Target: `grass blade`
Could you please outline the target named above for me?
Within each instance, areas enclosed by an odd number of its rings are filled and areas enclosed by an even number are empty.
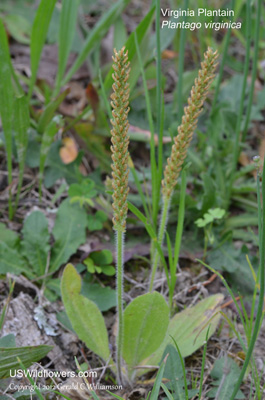
[[[38,128],[37,128],[39,133],[43,133],[54,116],[55,111],[56,111],[59,106],[63,101],[69,92],[69,89],[67,89],[59,95],[55,100],[51,102],[47,105],[38,122]]]
[[[30,375],[27,369],[22,362],[18,356],[17,358],[18,362],[21,368],[25,373],[25,375],[29,381],[31,385],[34,389],[38,398],[41,400],[45,400],[38,388],[38,386],[34,381],[32,377]]]
[[[99,71],[99,79],[101,91],[103,101],[106,111],[107,111],[109,120],[113,119],[112,118],[112,113],[109,101],[107,97],[107,96],[104,85],[102,77],[101,68]]]
[[[137,216],[144,225],[146,230],[153,242],[153,244],[159,255],[164,268],[167,280],[168,286],[170,283],[169,275],[168,271],[168,268],[164,255],[161,245],[158,240],[156,236],[155,232],[152,226],[148,221],[147,219],[141,211],[131,203],[128,200],[128,209]]]
[[[122,12],[127,5],[129,4],[130,0],[120,0],[114,4],[104,15],[91,31],[87,38],[79,55],[74,63],[63,80],[62,85],[65,85],[71,78],[80,67],[83,63],[90,52],[94,47],[103,37],[106,33],[110,27]]]
[[[144,90],[145,92],[145,96],[147,115],[151,134],[150,147],[151,172],[152,180],[152,203],[155,204],[156,193],[157,181],[157,168],[155,154],[154,126],[152,114],[150,98],[147,85],[144,69],[143,63],[140,51],[139,46],[137,35],[135,30],[134,39],[135,37],[135,45],[138,57],[138,60],[142,76]]]
[[[38,68],[41,56],[42,51],[45,41],[53,11],[57,0],[42,0],[38,8],[33,24],[32,30],[30,47],[31,55],[31,75],[28,94],[28,98],[30,99],[32,94],[33,88],[36,80]]]
[[[138,177],[137,173],[135,169],[134,164],[131,158],[129,158],[129,167],[134,179],[138,192],[140,196],[145,213],[146,216],[149,221],[150,221],[150,215],[144,192],[143,191],[141,184]],[[149,199],[148,193],[147,192],[146,194],[148,201]]]
[[[178,221],[175,240],[174,257],[174,272],[176,275],[178,261],[179,257],[180,248],[182,235],[184,222],[185,212],[185,206],[186,190],[187,182],[186,173],[186,169],[184,168],[181,175],[181,182],[180,199],[178,217]]]
[[[157,400],[159,395],[159,392],[162,381],[163,376],[166,363],[168,357],[168,353],[162,362],[157,375],[155,381],[152,391],[151,390],[150,400]]]
[[[40,153],[39,174],[39,196],[41,200],[42,194],[42,186],[44,170],[46,158],[54,137],[57,132],[58,131],[56,122],[52,121],[48,126],[43,135],[41,144]]]
[[[261,21],[262,1],[258,0],[257,5],[256,22],[255,27],[254,48],[254,53],[252,70],[251,83],[247,109],[246,118],[245,124],[242,137],[242,139],[244,142],[247,134],[247,133],[250,120],[252,105],[253,105],[253,98],[254,92],[257,73],[258,59],[260,30]],[[248,41],[250,41],[250,38],[248,38]]]
[[[236,171],[238,159],[240,152],[241,145],[240,141],[240,137],[242,118],[243,114],[245,97],[247,86],[247,80],[249,68],[250,53],[251,39],[251,0],[247,0],[246,5],[247,8],[246,13],[246,22],[247,38],[245,59],[244,68],[244,74],[240,102],[237,119],[235,137],[235,144],[233,154],[233,159],[231,175],[232,179],[230,180],[229,185],[228,192],[229,190],[228,198],[230,201],[234,177]],[[249,122],[251,107],[252,107],[253,93],[251,90],[249,97],[249,102],[247,112],[247,117],[243,134],[243,142],[244,142]],[[256,76],[255,64],[253,65],[254,77],[255,82]],[[252,77],[253,80],[253,74]]]
[[[219,93],[220,88],[223,75],[224,69],[225,64],[229,46],[230,42],[231,32],[231,27],[230,27],[227,32],[224,41],[224,47],[222,53],[223,56],[222,59],[220,66],[217,83],[215,91],[215,93],[212,106],[212,110],[214,110],[216,105],[217,100]],[[232,0],[231,6],[230,9],[233,10],[235,9],[235,0]],[[234,18],[232,16],[231,18],[231,22],[233,22]]]
[[[201,400],[202,390],[203,381],[204,373],[205,363],[206,357],[207,345],[209,333],[210,328],[210,324],[209,326],[206,335],[205,343],[203,352],[202,363],[201,370],[200,383],[200,387],[198,396],[198,400]]]
[[[10,286],[10,287],[7,299],[6,299],[3,307],[2,312],[0,316],[0,334],[2,337],[1,332],[4,325],[5,318],[9,304],[10,303],[12,294],[14,289],[15,283],[15,281],[13,281]]]
[[[13,112],[14,92],[12,84],[12,76],[10,68],[10,60],[7,36],[5,30],[2,20],[0,20],[0,112],[4,134],[7,157],[8,180],[9,190],[9,218],[11,219],[13,215],[12,198],[11,190],[12,176],[12,128]]]
[[[93,391],[92,390],[91,394],[94,400],[100,400],[96,393]],[[124,400],[123,398],[122,400]]]
[[[80,0],[74,0],[76,1],[68,0],[63,0],[61,13],[60,18],[60,22],[58,44],[58,70],[56,79],[56,83],[55,94],[59,93],[61,85],[61,82],[63,78],[74,37],[76,30],[75,28],[77,20],[78,9]]]
[[[121,49],[124,43],[126,42],[127,38],[127,29],[122,17],[119,17],[116,21],[114,25],[114,32],[113,47],[117,49]]]
[[[153,19],[153,15],[154,13],[155,7],[152,7],[148,13],[139,24],[134,32],[133,31],[124,45],[128,51],[128,59],[131,63],[136,54],[135,37],[136,34],[138,41],[139,46],[142,41]],[[105,91],[108,92],[111,88],[113,81],[112,77],[113,71],[114,73],[113,68],[111,68],[106,78],[104,83]],[[130,85],[130,89],[132,92],[132,85]],[[140,74],[140,70],[138,66],[138,68]],[[131,80],[130,78],[129,83]],[[132,72],[131,75],[132,77]]]
[[[157,240],[155,232],[152,226],[148,221],[147,219],[141,211],[131,203],[128,200],[128,208],[135,216],[139,218],[139,219],[144,225],[146,230],[149,235],[153,240]]]
[[[260,253],[259,274],[260,282],[260,289],[256,319],[254,327],[246,356],[240,375],[236,384],[230,400],[234,400],[239,389],[243,379],[249,363],[251,359],[252,354],[257,338],[263,317],[264,317],[263,311],[265,284],[264,280],[265,276],[265,222],[264,224],[265,218],[265,168],[263,165],[262,182],[262,205],[259,201],[259,215],[262,215],[261,222],[262,220],[261,229],[262,231],[260,236],[261,240],[259,251]],[[256,183],[259,185],[259,176]]]
[[[73,400],[70,398],[58,391],[51,391],[56,394],[57,394],[67,400]]]
[[[161,77],[162,73],[161,68],[161,54],[160,31],[160,0],[156,0],[156,95],[157,117],[157,131],[159,136],[158,141],[158,174],[157,174],[155,199],[154,208],[154,212],[153,214],[155,227],[157,223],[157,219],[159,204],[160,183],[162,179],[163,159],[163,130],[161,129],[162,115],[162,88]]]
[[[174,400],[173,396],[171,394],[165,385],[161,382],[161,386],[167,396],[168,400]]]
[[[113,397],[118,399],[119,400],[125,400],[125,399],[119,396],[118,395],[111,392],[107,390],[106,391],[106,392],[113,396]],[[99,400],[98,396],[97,398],[93,396],[93,397],[95,400]]]
[[[18,160],[19,166],[19,171],[18,184],[15,204],[14,211],[16,210],[18,203],[22,185],[23,181],[23,175],[24,171],[26,154],[28,143],[28,129],[30,125],[30,120],[28,103],[27,99],[25,95],[15,98],[14,109],[14,129]]]
[[[178,122],[180,125],[183,111],[183,100],[182,96],[183,94],[183,90],[182,86],[183,80],[184,65],[185,59],[186,34],[186,30],[182,28],[181,32],[180,37],[179,58],[178,63],[178,79],[177,94],[178,114],[177,113],[178,118]],[[189,0],[185,0],[184,9],[187,9],[189,5]],[[183,22],[186,22],[187,18],[185,15],[183,18]]]
[[[196,259],[196,260],[212,272],[218,276],[228,291],[233,301],[236,308],[242,324],[245,330],[246,327],[244,318],[240,308],[233,293],[224,277],[217,271],[201,260],[200,259]]]
[[[184,360],[181,354],[178,344],[177,344],[175,339],[171,336],[172,339],[178,352],[180,359],[182,367],[184,381],[184,385],[185,393],[186,400],[189,400],[188,389],[186,373],[185,367]]]
[[[172,262],[170,265],[170,269],[171,281],[169,291],[169,305],[171,310],[175,286],[176,284],[176,275],[180,249],[183,230],[185,213],[185,209],[186,187],[186,169],[184,168],[181,175],[181,183],[180,198],[178,216],[178,220],[176,232],[174,252],[174,257]]]

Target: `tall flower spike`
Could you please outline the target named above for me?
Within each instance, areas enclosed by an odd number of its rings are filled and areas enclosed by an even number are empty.
[[[192,88],[190,96],[188,100],[188,105],[184,110],[184,114],[182,118],[182,122],[178,129],[178,134],[175,138],[173,144],[170,158],[168,158],[164,173],[164,179],[162,182],[162,187],[163,197],[170,198],[174,189],[184,161],[186,157],[187,150],[189,146],[192,136],[197,124],[199,114],[201,113],[203,104],[206,98],[208,90],[214,78],[214,74],[216,67],[216,61],[218,56],[217,51],[213,52],[212,48],[208,48],[204,55],[204,60],[201,64],[201,69],[200,69],[194,85]]]
[[[114,230],[124,232],[126,228],[126,220],[128,208],[127,204],[128,186],[128,176],[129,172],[128,167],[128,157],[129,159],[128,146],[129,142],[128,131],[129,125],[127,116],[129,111],[129,86],[128,82],[130,69],[128,59],[128,51],[125,52],[125,46],[118,52],[114,49],[113,66],[114,72],[112,76],[114,81],[113,87],[113,92],[111,96],[112,101],[111,104],[113,109],[112,114],[113,118],[111,121],[113,128],[111,131],[112,138],[111,139],[112,144],[111,148],[113,161],[112,166],[112,172],[113,201],[113,224]]]
[[[175,138],[172,148],[171,155],[168,159],[164,172],[164,178],[162,182],[163,204],[162,213],[159,227],[158,238],[158,243],[162,245],[166,228],[171,197],[183,164],[192,136],[197,124],[199,114],[202,110],[203,103],[207,95],[207,92],[213,80],[216,67],[217,52],[212,52],[214,51],[209,47],[204,56],[204,60],[201,64],[201,69],[198,74],[198,78],[195,79],[195,83],[191,90],[191,94],[188,100],[188,105],[184,110],[184,114],[182,118],[182,122],[178,129],[178,134]],[[149,289],[150,293],[152,291],[156,272],[160,257],[158,251],[155,251],[153,258]]]

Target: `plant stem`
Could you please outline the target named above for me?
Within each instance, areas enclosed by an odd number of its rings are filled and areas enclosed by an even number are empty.
[[[160,188],[161,183],[162,179],[163,169],[163,130],[161,129],[162,111],[162,97],[161,74],[161,56],[160,33],[160,0],[156,0],[156,94],[157,116],[157,123],[158,145],[158,172],[156,176],[156,183],[155,187],[156,191],[155,202],[153,205],[153,220],[155,227],[157,224],[157,220],[159,208]]]
[[[260,327],[262,321],[263,313],[264,296],[265,288],[264,282],[265,274],[265,166],[263,166],[262,183],[262,209],[259,201],[258,200],[259,208],[259,215],[261,215],[261,228],[262,232],[259,236],[260,240],[259,246],[260,256],[259,272],[260,282],[260,289],[258,305],[255,324],[244,363],[241,372],[230,400],[234,400],[235,397],[239,389],[244,376],[251,358]],[[259,176],[257,176],[257,185],[259,185]],[[259,188],[258,191],[259,194]]]
[[[128,207],[127,200],[128,190],[128,178],[129,172],[128,168],[129,156],[128,148],[129,140],[128,133],[129,125],[127,116],[129,111],[129,86],[128,82],[130,69],[128,59],[128,52],[124,47],[118,52],[114,49],[113,66],[114,72],[112,76],[114,81],[113,88],[113,92],[111,96],[112,101],[111,104],[113,109],[111,122],[113,126],[111,133],[112,137],[111,140],[112,144],[111,148],[112,154],[112,173],[113,201],[112,205],[113,209],[113,227],[116,232],[116,285],[117,303],[118,325],[118,331],[116,343],[116,351],[117,377],[119,384],[122,384],[122,366],[123,328],[123,259],[124,233],[126,229],[126,222]]]
[[[245,124],[242,137],[242,141],[244,142],[246,138],[247,133],[250,120],[252,106],[253,102],[253,99],[257,70],[258,55],[259,43],[260,30],[261,20],[261,7],[262,1],[258,0],[257,4],[256,23],[255,27],[254,48],[254,54],[253,61],[252,74],[249,98],[247,109],[246,118]]]
[[[178,80],[177,93],[178,115],[177,114],[178,123],[181,124],[181,120],[183,112],[183,104],[182,95],[183,97],[182,88],[183,78],[184,66],[185,56],[186,34],[186,29],[182,29],[181,31],[180,40],[179,54],[178,73]],[[189,0],[185,0],[184,5],[184,9],[187,10],[189,5]],[[188,17],[184,16],[182,21],[186,21],[187,18]]]
[[[169,295],[169,306],[171,310],[173,297],[176,281],[176,276],[177,268],[179,257],[181,241],[182,237],[184,220],[185,212],[185,208],[186,186],[186,172],[185,167],[182,172],[181,179],[180,201],[179,205],[178,220],[175,240],[174,255],[174,259],[172,265],[173,268],[170,270],[171,280]]]
[[[201,372],[200,381],[200,385],[198,397],[198,400],[201,400],[202,392],[203,380],[204,376],[204,372],[206,356],[207,346],[208,339],[210,327],[209,325],[206,335],[205,343],[204,347],[202,361]]]
[[[141,186],[141,184],[138,177],[133,163],[131,159],[130,158],[129,164],[130,170],[133,176],[134,180],[136,186],[142,202],[142,206],[143,206],[145,213],[146,218],[147,216],[148,221],[151,221],[151,218],[146,199],[149,200],[149,197],[147,192],[146,194],[146,198]]]
[[[186,188],[187,181],[186,176],[186,172],[185,167],[182,172],[181,179],[180,201],[179,205],[178,222],[175,241],[174,256],[174,265],[176,271],[179,257],[180,247],[183,229],[184,218],[185,212],[185,208]]]
[[[100,68],[98,73],[99,79],[101,90],[102,98],[106,109],[110,120],[112,119],[112,116],[111,107],[110,107],[106,92],[103,81],[102,77],[102,73]]]
[[[146,79],[144,69],[144,67],[140,51],[136,31],[134,35],[136,49],[142,77],[143,84],[145,95],[146,108],[149,126],[150,132],[151,132],[150,147],[151,172],[152,180],[152,202],[153,206],[156,202],[157,188],[157,169],[155,152],[154,125],[152,114],[150,98]],[[155,212],[156,214],[156,207],[153,207],[152,217],[154,222],[156,219]],[[145,208],[146,216],[148,215]],[[159,186],[160,188],[160,183]]]
[[[119,384],[122,384],[122,370],[121,372],[122,364],[122,356],[123,334],[123,259],[124,237],[124,232],[120,230],[116,230],[116,258],[117,256],[116,264],[117,268],[116,273],[116,289],[117,301],[118,323],[118,332],[116,342],[116,349],[117,353],[116,357],[117,369],[117,376]]]
[[[229,46],[230,42],[231,33],[231,29],[230,27],[228,31],[226,34],[224,48],[222,52],[223,55],[222,59],[222,63],[221,61],[218,77],[217,84],[216,86],[214,98],[212,106],[212,112],[215,108],[216,104],[219,93],[221,83],[223,75],[224,68],[228,51]],[[235,6],[235,0],[232,0],[231,8],[229,9],[234,10]],[[233,21],[233,17],[232,16],[231,21]]]
[[[234,147],[232,168],[231,175],[231,179],[229,183],[228,194],[227,198],[229,202],[231,199],[232,186],[235,179],[234,177],[236,170],[238,159],[240,152],[240,139],[241,125],[244,107],[244,103],[247,84],[247,79],[249,67],[250,52],[251,38],[251,0],[247,0],[247,14],[246,21],[247,27],[246,25],[247,35],[246,33],[247,38],[246,51],[244,69],[242,89],[240,103],[239,107],[236,127],[235,138],[235,143]],[[243,133],[244,137],[242,141],[244,142],[245,138],[245,134]],[[248,102],[252,105],[252,99]],[[244,133],[246,129],[246,125],[244,131]],[[253,97],[253,92],[252,95]]]
[[[165,233],[168,217],[169,208],[170,208],[171,197],[169,197],[163,196],[163,206],[161,219],[159,229],[158,238],[158,242],[161,246],[163,243],[163,241]],[[150,282],[149,287],[149,292],[152,292],[153,288],[153,285],[156,272],[160,258],[158,251],[155,248],[154,252],[154,256],[152,265],[152,269]]]
[[[69,131],[72,127],[80,121],[87,112],[91,110],[91,106],[92,105],[88,104],[79,115],[72,120],[67,126],[63,128],[63,132]]]

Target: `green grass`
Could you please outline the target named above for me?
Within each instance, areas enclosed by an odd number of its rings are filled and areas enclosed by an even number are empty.
[[[12,195],[11,193],[12,175],[12,112],[14,100],[14,92],[12,82],[12,78],[10,64],[11,64],[10,60],[7,37],[4,26],[2,21],[0,19],[0,57],[1,61],[0,66],[0,111],[2,122],[3,129],[5,137],[5,142],[7,157],[8,182],[9,188],[9,216],[10,220],[13,216]]]
[[[260,198],[260,185],[259,176],[258,174],[257,185],[258,209],[259,222],[261,221],[260,225],[259,246],[260,259],[259,266],[259,277],[260,281],[259,298],[257,311],[256,315],[256,319],[253,328],[251,338],[248,348],[245,360],[242,368],[241,373],[233,393],[230,400],[234,399],[239,389],[250,361],[257,338],[262,322],[264,315],[263,309],[265,289],[265,281],[264,283],[265,275],[265,215],[265,168],[263,168],[262,181],[262,204]]]

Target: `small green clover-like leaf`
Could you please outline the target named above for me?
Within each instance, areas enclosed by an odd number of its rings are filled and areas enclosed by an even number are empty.
[[[75,196],[70,199],[70,204],[79,203],[81,208],[82,206],[83,208],[84,204],[87,204],[92,207],[94,206],[94,202],[90,199],[85,199],[87,198]]]
[[[196,220],[195,223],[198,227],[204,227],[205,225],[205,220],[202,218],[200,218]]]
[[[89,273],[104,273],[105,275],[112,276],[114,275],[116,271],[114,267],[110,265],[113,261],[113,257],[111,251],[106,249],[106,250],[97,251],[93,252],[89,255],[89,257],[84,260],[84,264],[85,264]]]
[[[200,218],[195,221],[195,224],[199,227],[204,227],[210,223],[217,219],[221,219],[223,218],[225,214],[225,210],[220,208],[216,208],[214,209],[209,209],[208,212],[203,215],[203,218]]]
[[[88,272],[93,274],[93,272],[94,274],[96,270],[95,269],[95,265],[92,259],[88,257],[89,258],[87,258],[83,261],[87,268],[87,270]]]
[[[215,219],[221,219],[223,218],[225,214],[225,210],[220,208],[214,208],[216,209],[211,209],[207,212]]]
[[[96,196],[97,194],[96,188],[95,190],[94,188],[95,184],[93,180],[87,179],[80,184],[76,183],[70,185],[68,192],[70,197],[79,196],[84,196],[87,198],[92,198]]]
[[[108,276],[112,276],[115,275],[116,271],[115,267],[111,265],[105,265],[107,266],[103,266],[101,267],[102,273],[103,273]]]
[[[103,228],[103,224],[108,218],[104,211],[99,210],[94,214],[96,215],[88,215],[87,218],[87,225],[89,230],[92,231],[100,230]]]
[[[204,218],[206,225],[212,222],[213,222],[214,218],[211,214],[207,213],[205,215],[204,213]]]
[[[93,260],[96,265],[108,265],[112,263],[113,262],[113,258],[112,254],[110,250],[104,249],[106,250],[96,251],[95,251],[90,254],[90,258]]]
[[[79,202],[82,207],[85,203],[91,206],[95,205],[91,199],[95,197],[97,194],[97,190],[94,188],[95,184],[92,180],[88,179],[87,179],[80,184],[76,183],[71,184],[68,191],[71,203]]]

